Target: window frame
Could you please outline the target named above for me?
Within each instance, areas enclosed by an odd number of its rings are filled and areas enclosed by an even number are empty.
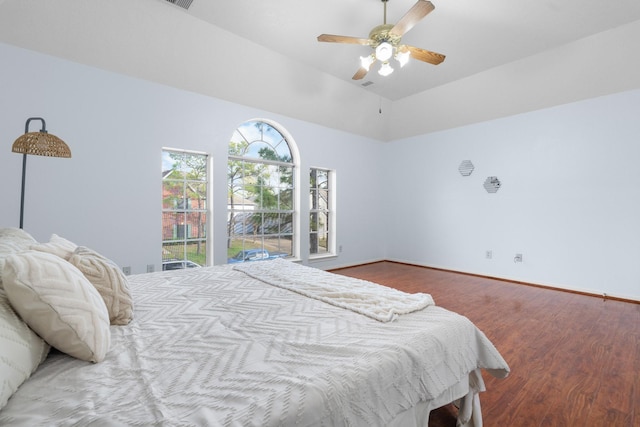
[[[337,256],[336,207],[336,170],[324,167],[309,167],[309,227],[308,231],[309,235],[309,259],[312,260]],[[318,234],[318,230],[313,229],[314,224],[312,218],[314,214],[324,214],[328,220],[326,235],[327,243],[326,248],[326,252],[313,252],[312,244],[313,244],[312,234]],[[326,201],[327,206],[326,209],[315,207],[313,206],[314,200],[314,190],[319,198],[320,187],[316,181],[316,187],[312,186],[312,182],[311,175],[314,171],[321,171],[327,174],[327,186],[326,190],[328,194]],[[320,238],[317,238],[317,242],[320,242]]]
[[[162,147],[162,152],[163,163],[165,154],[170,153],[186,155],[202,156],[204,161],[204,179],[195,180],[189,179],[185,176],[180,179],[170,178],[168,180],[178,183],[182,183],[183,202],[190,200],[187,196],[187,187],[190,183],[205,186],[204,191],[200,191],[199,194],[204,194],[204,206],[197,208],[190,207],[185,208],[186,204],[174,207],[165,207],[165,201],[166,197],[165,186],[168,176],[165,175],[164,165],[162,172],[162,192],[161,245],[162,249],[161,253],[162,265],[166,261],[191,261],[203,266],[212,265],[213,252],[211,225],[212,221],[212,192],[211,185],[212,157],[206,152],[166,147]],[[185,214],[185,219],[188,219],[188,215],[199,214],[205,214],[205,220],[197,225],[198,232],[203,234],[202,236],[190,237],[190,231],[194,225],[187,220],[184,223],[183,237],[175,236],[175,230],[170,239],[165,239],[165,214]],[[204,253],[194,257],[188,249],[189,245],[199,242],[204,245]],[[176,244],[182,248],[178,251],[171,251],[171,257],[166,257],[165,246],[169,243]],[[200,259],[204,256],[204,262]]]

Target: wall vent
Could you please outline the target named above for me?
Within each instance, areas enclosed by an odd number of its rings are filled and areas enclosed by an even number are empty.
[[[188,10],[191,5],[193,1],[194,0],[165,0],[168,1],[170,3]]]
[[[373,84],[373,82],[371,81],[367,81],[363,83],[362,82],[361,86],[366,87]]]

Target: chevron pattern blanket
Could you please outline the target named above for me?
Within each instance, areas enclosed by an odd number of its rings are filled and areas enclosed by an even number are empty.
[[[228,265],[129,276],[129,284],[135,304],[133,320],[126,326],[111,326],[111,345],[103,362],[91,364],[54,351],[28,380],[24,382],[0,412],[0,425],[23,426],[43,425],[142,426],[346,426],[393,426],[398,417],[415,406],[452,397],[453,388],[472,397],[482,388],[469,381],[482,368],[499,377],[507,375],[509,367],[489,340],[466,318],[433,305],[397,317],[393,322],[385,322],[258,280]]]

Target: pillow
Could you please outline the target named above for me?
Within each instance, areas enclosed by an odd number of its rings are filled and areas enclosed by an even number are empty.
[[[64,259],[64,260],[68,260],[78,246],[76,244],[56,234],[52,234],[49,243],[40,243],[33,245],[31,245],[30,249],[48,253],[52,254]]]
[[[46,357],[50,348],[48,344],[34,332],[28,326],[11,307],[5,292],[0,289],[0,410],[4,407],[11,396],[18,388],[37,368]]]
[[[22,229],[18,228],[9,227],[7,228],[0,228],[0,243],[2,244],[9,243],[22,248],[25,248],[32,244],[37,243],[37,242],[29,233]],[[0,254],[5,253],[1,245],[0,247]]]
[[[79,245],[69,259],[69,263],[78,268],[97,290],[103,299],[109,313],[109,318],[112,325],[126,325],[132,320],[133,314],[133,301],[128,286],[128,282],[126,277],[119,267],[112,261],[98,253],[88,248]]]
[[[31,328],[49,344],[61,351],[79,359],[94,362],[99,362],[104,359],[110,343],[109,315],[103,300],[98,292],[77,268],[57,256],[48,253],[36,251],[27,251],[11,255],[6,260],[4,275],[4,287],[9,300],[13,308]]]
[[[31,235],[22,229],[16,228],[0,228],[0,285],[2,285],[2,275],[5,259],[9,254],[20,252],[29,248],[33,244],[37,242]]]

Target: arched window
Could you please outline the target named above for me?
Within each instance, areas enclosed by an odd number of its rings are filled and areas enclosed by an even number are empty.
[[[235,130],[229,144],[228,177],[228,200],[227,249],[229,262],[239,262],[259,260],[277,257],[289,257],[295,255],[296,229],[295,225],[296,217],[295,207],[296,165],[295,147],[274,124],[263,121],[249,121],[244,123]]]

